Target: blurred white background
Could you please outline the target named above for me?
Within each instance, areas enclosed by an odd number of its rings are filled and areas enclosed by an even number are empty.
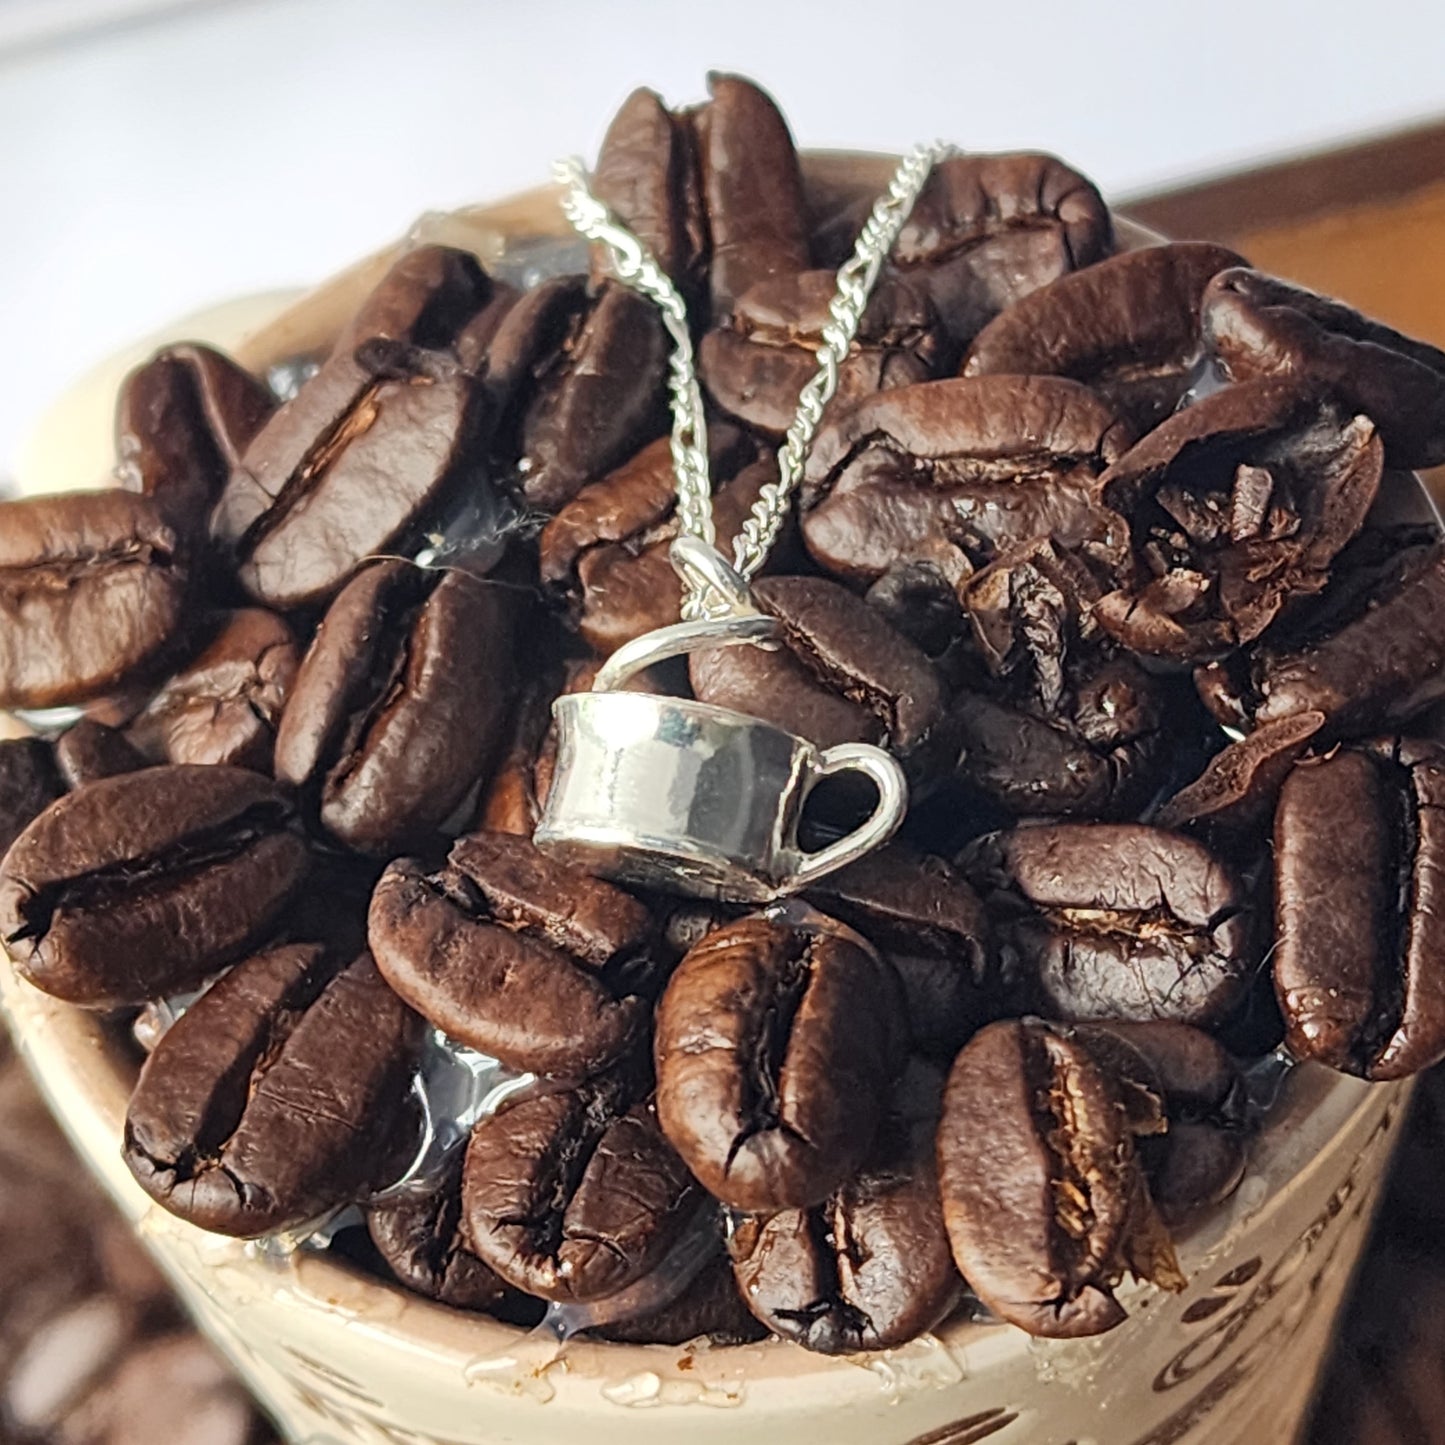
[[[71,377],[126,341],[181,313],[228,295],[314,280],[403,230],[418,213],[540,183],[557,154],[594,149],[616,104],[639,82],[680,103],[702,97],[707,68],[741,69],[774,90],[803,145],[896,149],[938,134],[973,148],[1045,147],[1063,154],[1116,196],[1445,113],[1445,8],[1419,0],[1375,0],[1369,7],[1329,0],[1215,0],[1206,5],[1143,0],[863,3],[858,0],[730,0],[724,5],[658,0],[0,0],[0,476],[32,417]]]

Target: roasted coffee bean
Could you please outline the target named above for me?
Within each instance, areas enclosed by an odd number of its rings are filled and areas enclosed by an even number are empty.
[[[552,278],[528,293],[504,316],[488,349],[484,375],[486,392],[501,415],[494,447],[498,466],[512,471],[523,500],[532,506],[553,512],[666,429],[667,337],[652,303],[616,281],[603,284],[593,296],[581,276]]]
[[[1158,1021],[1143,1023],[1115,1022],[1079,1025],[1073,1032],[1124,1093],[1138,1133],[1157,1112],[1161,1130],[1138,1139],[1139,1157],[1148,1176],[1150,1194],[1165,1224],[1181,1223],[1226,1199],[1236,1188],[1244,1172],[1248,1101],[1244,1081],[1232,1058],[1212,1036],[1185,1024]]]
[[[729,1241],[740,1291],[754,1313],[776,1334],[820,1353],[841,1354],[898,1347],[936,1325],[956,1303],[961,1289],[944,1227],[934,1157],[942,1077],[931,1066],[913,1065],[897,1090],[878,1145],[865,1168],[818,1207],[739,1219]]]
[[[983,905],[963,876],[941,859],[919,854],[897,842],[831,875],[811,893],[822,909],[858,930],[892,963],[902,982],[913,1047],[923,1053],[951,1059],[976,1029],[1003,1012],[1010,1000],[993,964],[990,929]]]
[[[1369,587],[1316,614],[1300,632],[1273,642],[1273,632],[1247,653],[1200,670],[1195,679],[1211,710],[1228,726],[1263,727],[1317,713],[1322,719],[1317,742],[1355,736],[1406,723],[1445,694],[1445,543],[1401,550],[1372,576]]]
[[[65,791],[64,782],[58,773],[50,745],[37,737],[0,740],[0,857],[33,820]]]
[[[701,198],[692,115],[671,113],[656,92],[640,87],[629,96],[612,120],[602,142],[591,178],[592,193],[642,241],[659,265],[677,285],[689,302],[695,302],[704,288],[708,238]],[[606,266],[594,265],[594,279],[601,281],[608,273]]]
[[[476,1125],[467,1149],[462,1195],[467,1235],[480,1258],[516,1289],[554,1301],[589,1301],[611,1295],[646,1275],[663,1257],[701,1201],[701,1193],[659,1127],[652,1103],[636,1100],[636,1090],[614,1075],[569,1089],[517,1101]]]
[[[725,1204],[754,1213],[819,1204],[858,1168],[873,1144],[887,1087],[901,1065],[905,1029],[901,991],[892,967],[821,916],[816,923],[788,923],[757,915],[716,930],[694,947],[677,968],[657,1008],[655,1045],[659,1115],[664,1129],[698,1180]]]
[[[303,881],[308,864],[308,847],[293,826],[294,807],[283,789],[247,769],[177,766],[144,770],[94,782],[51,805],[16,841],[0,868],[0,934],[20,972],[38,987],[62,999],[97,1007],[133,1004],[193,986],[242,953],[259,939]]]
[[[406,1108],[420,1021],[392,994],[365,953],[344,966],[321,945],[288,945],[249,957],[210,987],[168,1031],[142,1070],[127,1112],[124,1152],[130,1171],[148,1194],[171,1212],[205,1229],[245,1238],[300,1226],[389,1182],[415,1148],[415,1118]]]
[[[762,434],[780,440],[792,422],[800,392],[818,370],[817,352],[831,318],[829,307],[838,287],[835,272],[815,270],[770,278],[742,294],[731,317],[702,337],[698,352],[698,370],[703,385],[719,408]],[[838,368],[837,392],[829,405],[836,413],[874,393],[927,380],[937,374],[944,339],[930,300],[895,278],[882,281],[874,292],[860,323],[856,340]]]
[[[513,689],[515,605],[512,593],[463,573],[428,570],[393,560],[367,566],[336,598],[302,662],[275,740],[276,775],[313,797],[326,831],[353,849],[385,858],[408,846],[425,846],[488,769],[501,743]]]
[[[151,499],[116,490],[59,494],[0,503],[0,707],[40,708],[84,702],[119,689],[155,664],[182,627],[189,581],[188,564],[181,539]]]
[[[1022,298],[988,325],[973,342],[962,369],[962,375],[1015,374],[1062,375],[1087,384],[1129,420],[1141,436],[1169,414],[1184,395],[1201,353],[1199,303],[1210,278],[1225,268],[1242,264],[1241,258],[1225,248],[1203,243],[1176,243],[1132,251],[1070,273]]]
[[[1323,713],[1308,711],[1266,723],[1247,736],[1232,743],[1212,758],[1201,774],[1164,803],[1152,820],[1162,828],[1179,828],[1191,825],[1236,836],[1248,833],[1269,821],[1279,790],[1293,766],[1319,734],[1325,721]]]
[[[518,1303],[514,1292],[474,1253],[466,1239],[462,1217],[461,1179],[464,1151],[456,1148],[447,1158],[440,1177],[417,1182],[365,1211],[369,1236],[394,1278],[409,1289],[455,1308],[488,1312],[504,1311]]]
[[[1445,1058],[1445,987],[1441,979],[1442,936],[1437,903],[1438,878],[1445,859],[1445,751],[1432,742],[1388,738],[1299,763],[1281,790],[1274,831],[1276,920],[1274,979],[1292,1054],[1373,1079],[1401,1078]]]
[[[823,748],[850,741],[876,742],[926,770],[944,712],[944,688],[930,661],[861,600],[837,584],[821,578],[771,577],[758,580],[753,589],[757,603],[782,622],[784,645],[771,650],[751,645],[704,650],[691,657],[690,674],[695,695],[702,701],[736,709],[785,728]]]
[[[872,583],[898,563],[932,561],[955,587],[981,565],[1011,546],[1047,537],[1066,550],[1081,550],[1111,571],[1127,560],[1128,540],[1124,519],[1099,504],[1097,479],[1125,451],[1133,432],[1107,404],[1079,384],[1062,378],[993,376],[936,381],[880,393],[823,426],[806,465],[801,527],[806,547],[821,567],[853,583]]]
[[[753,1316],[742,1299],[728,1255],[720,1243],[715,1253],[676,1297],[655,1310],[598,1326],[592,1332],[604,1339],[619,1343],[678,1345],[705,1337],[712,1345],[749,1344],[767,1337],[768,1328]]]
[[[583,488],[544,528],[538,545],[541,580],[573,597],[578,631],[593,650],[605,656],[642,633],[679,620],[683,588],[667,554],[677,533],[676,494],[670,439],[660,438],[607,476]],[[719,547],[729,548],[764,484],[778,479],[773,461],[757,461],[755,445],[738,429],[724,425],[709,429],[711,474],[720,484],[712,502]]]
[[[139,770],[146,765],[146,760],[122,733],[90,718],[84,718],[69,728],[54,741],[55,764],[67,789],[73,790],[100,779]]]
[[[1255,963],[1244,887],[1230,868],[1201,844],[1185,835],[1136,824],[1065,823],[1021,827],[984,839],[969,852],[964,865],[990,910],[1005,972],[1014,972],[1035,989],[1040,1010],[1058,1019],[1163,1019],[1203,1025],[1220,1020],[1241,996]]]
[[[1168,686],[1098,634],[1090,615],[1101,592],[1088,567],[1046,541],[1009,549],[960,589],[980,667],[976,676],[965,677],[951,707],[947,733],[958,749],[956,778],[1018,816],[1116,817],[1133,815],[1159,786],[1172,749],[1178,749],[1183,738],[1170,735]]]
[[[242,453],[278,405],[269,389],[221,352],[200,344],[190,343],[164,348],[124,378],[117,401],[116,430],[117,479],[123,487],[154,498],[168,522],[185,536],[204,537],[211,511]]]
[[[893,249],[891,263],[896,272],[930,294],[943,321],[958,342],[967,342],[992,318],[1025,295],[1067,273],[1100,260],[1113,249],[1113,231],[1108,209],[1092,182],[1049,155],[1020,154],[954,156],[937,164]]]
[[[713,315],[729,315],[739,297],[761,281],[806,270],[809,265],[806,207],[799,164],[787,124],[772,99],[763,90],[740,76],[713,73],[707,80],[711,101],[693,114],[703,204],[706,210],[710,243],[709,281]]]
[[[1112,1290],[1127,1271],[1167,1288],[1184,1287],[1173,1251],[1148,1195],[1127,1103],[1084,1044],[1055,1027],[1036,1020],[1000,1022],[983,1029],[960,1053],[949,1076],[936,1144],[943,1212],[955,1263],[982,1301],[1004,1320],[1036,1335],[1066,1338],[1102,1333],[1120,1323],[1125,1315]]]
[[[158,759],[174,763],[216,764],[246,767],[270,773],[276,730],[297,671],[300,651],[294,634],[282,617],[263,609],[247,608],[220,615],[210,629],[210,639],[197,656],[164,684],[131,730],[131,737]]]
[[[1403,335],[1342,304],[1276,278],[1246,269],[1233,269],[1217,275],[1203,295],[1202,326],[1210,350],[1230,379],[1241,381],[1267,377],[1297,377],[1331,392],[1347,410],[1367,414],[1379,429],[1389,465],[1402,468],[1432,467],[1445,461],[1445,351]]]
[[[1258,637],[1287,606],[1324,589],[1337,553],[1360,531],[1380,485],[1383,450],[1374,425],[1365,416],[1343,416],[1292,381],[1265,380],[1215,391],[1162,423],[1108,470],[1100,482],[1105,503],[1129,515],[1142,580],[1103,598],[1094,611],[1101,624],[1127,646],[1146,654],[1183,661],[1210,660]]]
[[[491,296],[491,284],[469,253],[425,245],[405,254],[373,292],[316,376],[258,432],[234,470],[212,516],[212,535],[235,558],[241,583],[256,600],[281,611],[322,602],[336,592],[365,557],[400,550],[452,487],[480,464],[490,432],[491,407],[485,394],[445,350]],[[357,361],[357,349],[378,342],[400,342],[419,359],[410,373],[376,372]]]
[[[574,1078],[586,1077],[616,1062],[636,1043],[648,1011],[635,987],[647,982],[650,918],[646,908],[621,890],[548,859],[525,838],[502,834],[473,834],[456,841],[443,868],[430,874],[416,860],[398,860],[387,869],[376,889],[370,909],[369,938],[380,968],[401,997],[456,1041],[490,1054],[515,1069]]]

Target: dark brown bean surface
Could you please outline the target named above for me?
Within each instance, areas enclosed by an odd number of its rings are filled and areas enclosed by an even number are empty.
[[[689,300],[697,300],[706,269],[708,237],[702,203],[691,115],[673,115],[655,92],[640,87],[627,98],[612,120],[602,142],[590,182],[592,191],[644,244]],[[606,270],[595,266],[594,273],[599,280]]]
[[[553,1300],[588,1301],[611,1295],[646,1275],[661,1259],[700,1202],[700,1192],[660,1129],[651,1103],[635,1101],[635,1090],[614,1077],[513,1103],[477,1125],[468,1146],[462,1191],[467,1233],[477,1254],[507,1282],[529,1293]]]
[[[1367,414],[1379,428],[1389,465],[1404,468],[1429,467],[1445,462],[1445,351],[1406,336],[1338,302],[1289,283],[1248,269],[1233,269],[1217,275],[1203,295],[1202,326],[1210,350],[1231,378],[1240,382],[1265,377],[1299,377],[1328,390],[1349,410]]]
[[[1226,248],[1202,243],[1176,243],[1128,252],[1063,276],[1016,302],[976,336],[961,371],[964,376],[999,374],[1066,376],[1089,386],[1144,434],[1172,411],[1185,392],[1201,352],[1199,301],[1212,275],[1243,261]]]
[[[816,1205],[855,1170],[872,1146],[887,1085],[899,1068],[904,1037],[903,1006],[898,982],[889,965],[822,919],[818,931],[754,916],[714,931],[692,949],[677,968],[657,1008],[655,1045],[659,1115],[663,1128],[694,1174],[716,1197],[735,1208],[759,1212]]]
[[[163,685],[131,730],[131,738],[160,760],[176,763],[215,764],[245,767],[270,773],[275,733],[299,665],[300,648],[286,620],[264,609],[246,608],[219,615],[209,630],[210,638],[199,654]]]
[[[822,578],[772,577],[760,579],[752,590],[759,605],[782,621],[785,646],[771,651],[750,645],[706,650],[693,655],[689,670],[698,699],[753,715],[787,729],[824,748],[848,741],[880,742],[905,759],[926,753],[943,718],[944,688],[930,660],[864,603],[839,585]]]
[[[714,316],[728,315],[738,298],[760,281],[805,270],[809,264],[806,211],[798,160],[787,125],[770,95],[740,76],[713,73],[708,79],[710,102],[693,114],[701,187],[710,235],[710,292]]]
[[[729,1242],[739,1287],[752,1310],[775,1334],[827,1355],[897,1347],[937,1324],[956,1302],[961,1288],[943,1223],[934,1157],[942,1077],[931,1066],[914,1065],[899,1086],[872,1157],[865,1167],[817,1208],[746,1217],[735,1223]]]
[[[951,1058],[978,1027],[1001,1014],[1009,1001],[993,964],[990,926],[983,905],[965,878],[942,859],[919,854],[898,842],[831,875],[812,894],[821,907],[862,934],[890,960],[902,981],[913,1048],[929,1055]]]
[[[365,1210],[368,1235],[395,1279],[412,1291],[459,1309],[493,1312],[518,1303],[512,1291],[471,1249],[465,1237],[462,1215],[461,1180],[464,1150],[453,1149],[439,1177],[415,1184]]]
[[[500,324],[489,350],[485,376],[487,391],[505,415],[495,447],[501,463],[514,469],[522,497],[532,506],[553,512],[666,429],[665,371],[668,352],[667,338],[652,303],[613,280],[590,296],[581,277],[558,277],[525,294]]]
[[[247,1237],[300,1225],[387,1183],[415,1147],[413,1118],[405,1109],[419,1022],[389,990],[366,954],[343,967],[319,945],[293,945],[254,955],[217,982],[173,1025],[144,1066],[127,1112],[125,1159],[140,1185],[168,1210],[205,1229]]]
[[[294,809],[285,791],[250,770],[178,766],[143,770],[94,782],[60,800],[20,836],[0,867],[0,933],[19,971],[43,990],[76,1003],[98,1006],[133,1004],[196,984],[257,942],[304,879],[308,863],[307,846],[293,827]]]
[[[65,791],[63,779],[58,773],[50,745],[37,737],[0,740],[0,858],[27,825]]]
[[[495,759],[509,711],[514,680],[514,594],[459,572],[433,571],[389,560],[365,568],[336,598],[303,660],[277,734],[275,754],[276,775],[313,796],[323,826],[346,846],[381,857],[428,843]]]
[[[1445,939],[1439,920],[1440,877],[1445,860],[1445,751],[1431,742],[1387,739],[1302,762],[1282,787],[1274,832],[1276,918],[1275,983],[1291,1052],[1367,1078],[1390,1079],[1413,1073],[1445,1056]]]
[[[120,688],[156,663],[181,628],[189,584],[188,566],[181,539],[151,499],[115,490],[61,494],[0,502],[0,707],[40,707],[83,702]]]
[[[491,285],[470,253],[424,245],[404,254],[364,304],[321,369],[255,436],[228,482],[212,517],[212,535],[236,559],[241,583],[258,602],[282,610],[323,602],[341,586],[363,558],[397,549],[456,481],[482,459],[491,412],[482,393],[445,352],[462,327],[491,297]],[[357,361],[358,347],[392,344],[387,352],[413,358],[378,373]]]
[[[1002,1318],[1036,1335],[1067,1338],[1099,1333],[1120,1323],[1125,1313],[1111,1291],[1126,1270],[1174,1289],[1184,1285],[1147,1191],[1134,1146],[1130,1115],[1115,1086],[1083,1045],[1043,1023],[1009,1021],[988,1026],[959,1054],[949,1077],[938,1136],[937,1157],[944,1217],[956,1263],[979,1297]]]
[[[1016,828],[981,841],[970,850],[964,865],[991,911],[1004,967],[1036,990],[1038,1007],[1052,1017],[1063,1019],[1163,1019],[1203,1025],[1221,1020],[1242,994],[1256,961],[1244,889],[1232,870],[1200,843],[1182,834],[1137,824],[1060,823]]]
[[[800,392],[819,369],[816,355],[838,282],[833,271],[806,271],[775,277],[754,286],[740,297],[731,318],[702,337],[698,351],[698,374],[709,395],[724,412],[768,437],[780,440],[792,422]],[[931,302],[897,278],[880,282],[861,320],[856,341],[840,365],[837,390],[829,406],[835,415],[875,392],[924,381],[937,374],[944,339]]]
[[[1115,411],[1083,386],[1062,377],[987,377],[928,382],[878,394],[824,425],[806,464],[801,531],[811,556],[826,570],[854,583],[873,582],[897,563],[930,559],[954,585],[1006,547],[1043,538],[1101,559],[1111,569],[1128,555],[1124,520],[1100,504],[1096,480],[1126,449],[1134,434]]]
[[[593,1332],[607,1340],[620,1343],[677,1345],[705,1337],[712,1344],[742,1344],[760,1341],[770,1332],[747,1308],[738,1289],[732,1265],[720,1242],[715,1254],[672,1302],[655,1310],[597,1327]]]
[[[75,789],[100,779],[138,770],[146,765],[146,760],[122,733],[89,718],[84,718],[70,727],[55,740],[54,749],[55,764],[67,789]]]
[[[1082,175],[1048,154],[1016,154],[955,156],[937,165],[891,253],[895,271],[929,292],[945,324],[961,343],[969,340],[998,313],[1032,291],[1066,273],[1099,260],[1113,249],[1110,213],[1096,188]]]
[[[450,1037],[498,1058],[515,1069],[576,1078],[591,1075],[617,1061],[636,1042],[648,1009],[631,985],[646,978],[648,911],[623,891],[546,859],[526,838],[502,834],[474,834],[456,841],[443,868],[431,873],[412,859],[392,863],[378,884],[370,908],[369,938],[380,968],[403,998]]]
[[[1336,556],[1361,529],[1380,485],[1384,449],[1369,418],[1341,415],[1294,382],[1267,380],[1216,391],[1162,423],[1108,470],[1100,482],[1105,503],[1130,516],[1141,581],[1103,598],[1094,612],[1107,631],[1138,652],[1179,660],[1209,660],[1259,636],[1287,606],[1323,590]]]
[[[202,344],[183,344],[162,349],[123,380],[117,400],[116,431],[117,478],[122,486],[154,498],[169,522],[185,535],[204,536],[212,507],[246,447],[277,407],[276,399],[265,386],[223,354]]]

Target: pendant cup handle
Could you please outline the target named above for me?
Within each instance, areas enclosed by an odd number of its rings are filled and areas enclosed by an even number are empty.
[[[872,780],[879,798],[870,817],[854,831],[812,854],[796,850],[799,860],[788,877],[780,881],[780,890],[789,893],[805,890],[821,878],[853,862],[886,843],[902,823],[907,809],[908,791],[905,775],[896,758],[882,749],[866,743],[844,743],[823,751],[810,767],[805,797],[825,779],[852,772],[860,773]]]

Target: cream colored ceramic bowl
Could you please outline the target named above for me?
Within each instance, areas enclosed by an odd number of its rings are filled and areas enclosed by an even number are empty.
[[[1038,1342],[1007,1326],[953,1323],[898,1350],[850,1359],[828,1359],[780,1342],[725,1348],[556,1343],[430,1303],[317,1253],[276,1260],[245,1244],[204,1233],[158,1210],[131,1180],[119,1153],[130,1075],[93,1018],[33,991],[0,958],[0,997],[21,1050],[79,1151],[135,1226],[204,1329],[231,1359],[293,1441],[318,1445],[746,1445],[1254,1445],[1284,1445],[1297,1431],[1341,1296],[1358,1257],[1407,1097],[1408,1085],[1366,1085],[1309,1067],[1294,1071],[1255,1148],[1245,1184],[1180,1249],[1190,1287],[1178,1296],[1127,1287],[1128,1322],[1098,1340]],[[254,367],[326,345],[389,259],[375,256],[298,301],[269,296],[189,319],[166,334],[215,341]],[[93,373],[43,419],[20,472],[27,492],[99,482],[108,474],[114,390],[125,370],[162,339],[158,337]],[[563,232],[553,193],[542,191],[493,208],[424,220],[420,233],[498,259],[511,236]],[[807,168],[815,194],[839,197],[887,178],[888,161],[811,157]]]

